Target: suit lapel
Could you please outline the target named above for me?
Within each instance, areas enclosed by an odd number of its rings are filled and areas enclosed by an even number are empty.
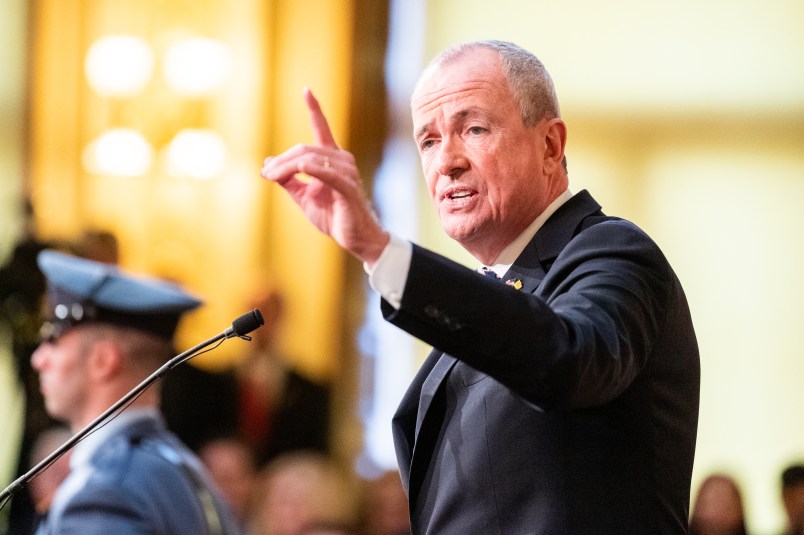
[[[420,406],[422,388],[429,375],[440,359],[442,352],[434,349],[422,365],[411,382],[410,386],[403,397],[393,419],[392,430],[394,437],[394,444],[402,481],[407,492],[410,472],[410,463],[412,458],[414,445],[419,428],[417,421],[422,410]]]
[[[444,379],[456,362],[456,358],[443,353],[422,385],[417,414],[415,433],[418,437],[422,423],[429,409],[437,390]]]
[[[577,232],[583,220],[588,216],[600,211],[600,206],[587,191],[583,190],[574,196],[556,210],[531,240],[503,277],[507,284],[511,284],[518,280],[522,283],[521,292],[534,293],[560,253]]]
[[[529,244],[514,264],[509,269],[502,278],[506,284],[514,286],[518,280],[522,284],[519,291],[530,293],[534,292],[545,276],[545,271],[542,267],[538,257],[538,251]]]
[[[400,465],[400,471],[411,505],[415,502],[426,465],[416,459],[422,458],[426,460],[434,449],[440,426],[444,424],[443,415],[445,406],[444,395],[439,396],[439,401],[435,401],[439,389],[452,368],[456,365],[457,360],[452,356],[435,351],[430,357],[437,360],[421,384],[416,411],[416,423],[412,441],[407,443],[409,456],[406,463]]]

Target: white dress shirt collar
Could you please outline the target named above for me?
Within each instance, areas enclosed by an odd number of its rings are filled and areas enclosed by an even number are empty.
[[[568,188],[566,191],[553,200],[541,214],[515,239],[507,246],[503,250],[493,264],[487,267],[495,272],[498,277],[502,277],[508,270],[534,236],[547,220],[555,211],[572,197],[572,194]]]

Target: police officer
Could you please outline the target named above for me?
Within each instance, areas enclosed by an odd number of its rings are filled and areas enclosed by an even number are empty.
[[[202,302],[171,283],[129,275],[114,266],[46,250],[40,253],[37,261],[48,282],[47,319],[42,329],[43,341],[31,358],[49,414],[67,423],[73,433],[83,429],[172,356],[172,337],[182,314],[199,306]],[[71,453],[71,473],[59,487],[46,518],[41,522],[36,535],[75,533],[84,535],[145,533],[178,535],[235,534],[238,529],[196,457],[166,428],[158,409],[160,393],[156,383],[108,422],[79,442]]]

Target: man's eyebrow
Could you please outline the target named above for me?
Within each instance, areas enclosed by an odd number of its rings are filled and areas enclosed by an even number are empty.
[[[418,140],[421,137],[426,134],[430,127],[430,123],[426,123],[415,131],[414,136],[414,140]]]
[[[483,108],[474,107],[470,107],[459,110],[448,117],[447,122],[451,124],[457,123],[471,116],[483,114],[484,112]],[[416,130],[414,135],[414,139],[417,140],[422,136],[426,134],[432,123],[428,122]]]

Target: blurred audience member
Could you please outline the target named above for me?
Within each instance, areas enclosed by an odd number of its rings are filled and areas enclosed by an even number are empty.
[[[164,415],[167,426],[193,451],[198,452],[203,444],[221,437],[234,436],[237,431],[237,408],[236,391],[237,387],[234,377],[230,374],[205,370],[190,361],[174,368],[164,376],[160,409]],[[179,354],[183,349],[174,349],[174,353]]]
[[[328,387],[314,382],[289,366],[287,357],[279,352],[278,343],[284,314],[284,298],[277,289],[266,289],[258,292],[251,308],[258,308],[266,319],[265,325],[251,334],[253,340],[247,348],[249,352],[240,363],[236,371],[238,387],[238,432],[253,448],[260,466],[282,453],[298,450],[315,450],[325,453],[329,451],[330,392]]]
[[[35,510],[36,518],[30,532],[34,530],[39,520],[46,515],[58,487],[70,472],[69,462],[71,451],[69,450],[58,458],[29,483],[27,488]],[[33,443],[30,455],[30,468],[32,468],[49,456],[70,439],[72,435],[67,427],[59,425],[46,429],[40,433]]]
[[[403,488],[399,471],[391,470],[386,472],[377,479],[365,481],[364,508],[365,535],[409,535],[411,531],[409,516],[408,500]]]
[[[788,466],[782,473],[781,478],[781,486],[782,500],[787,518],[787,527],[783,535],[804,535],[804,464],[796,464]]]
[[[119,245],[116,236],[111,232],[100,230],[85,230],[75,245],[75,254],[81,257],[100,262],[111,264],[118,264],[119,260]]]
[[[46,287],[46,281],[36,262],[38,253],[53,244],[40,241],[37,236],[33,206],[27,201],[23,208],[23,232],[4,265],[0,266],[0,330],[7,332],[11,339],[11,352],[19,383],[23,388],[25,409],[22,430],[8,428],[3,430],[7,441],[18,440],[19,454],[16,460],[14,479],[27,471],[33,443],[41,432],[57,423],[46,411],[42,395],[39,390],[38,377],[31,366],[30,359],[39,342],[39,329],[42,323],[41,306]],[[28,488],[26,487],[15,494],[10,506],[8,520],[10,533],[27,533],[35,519],[36,513]]]
[[[210,440],[199,448],[199,456],[218,487],[224,499],[229,505],[231,510],[241,527],[245,528],[252,513],[252,501],[257,481],[257,470],[253,453],[247,444],[237,438],[229,437]]]
[[[269,463],[262,474],[255,502],[255,516],[248,532],[251,535],[304,535],[315,526],[337,526],[341,529],[356,525],[357,511],[357,501],[349,479],[329,458],[319,452],[307,451],[298,451],[280,455]]]
[[[733,478],[723,474],[713,474],[706,478],[700,485],[690,517],[690,535],[746,535],[745,516],[741,491]]]

